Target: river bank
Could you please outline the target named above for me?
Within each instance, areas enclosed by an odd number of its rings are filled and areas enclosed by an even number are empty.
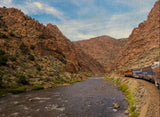
[[[159,90],[153,85],[155,84],[139,79],[130,78],[115,76],[110,76],[112,79],[113,80],[120,82],[123,85],[127,85],[129,89],[132,93],[134,95],[135,101],[133,106],[135,107],[135,112],[139,113],[139,116],[137,117],[158,117],[160,116],[159,109],[160,109],[159,104],[160,106],[159,99]]]
[[[88,78],[84,75],[76,74],[71,77],[69,77],[70,74],[68,76],[68,77],[62,77],[58,79],[55,79],[51,81],[39,83],[35,84],[28,83],[24,85],[20,84],[22,85],[16,85],[11,87],[5,88],[7,87],[0,88],[0,96],[4,96],[8,94],[16,94],[28,92],[34,90],[40,90],[44,89],[51,88],[59,86],[64,86],[69,85],[74,83],[83,81],[87,79]]]

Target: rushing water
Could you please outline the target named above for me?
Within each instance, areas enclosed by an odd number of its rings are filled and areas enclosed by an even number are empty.
[[[85,81],[77,83],[67,86],[59,87],[37,91],[33,91],[21,94],[15,95],[9,95],[0,98],[0,117],[128,117],[124,113],[128,106],[123,93],[119,90],[117,88],[113,82],[108,81],[108,82],[104,81],[102,77],[92,77]],[[113,103],[117,103],[121,106],[117,110],[113,109]]]

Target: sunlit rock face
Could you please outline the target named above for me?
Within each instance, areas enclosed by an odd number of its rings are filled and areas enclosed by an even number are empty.
[[[104,67],[106,72],[108,72],[112,71],[115,67],[116,63],[115,65],[115,60],[120,53],[120,51],[124,46],[127,40],[128,39],[115,39],[109,36],[99,36],[101,37],[97,37],[87,40],[74,42],[75,45],[83,50],[83,51],[91,56],[99,62]]]
[[[38,21],[27,16],[22,12],[21,11],[14,8],[8,8],[2,7],[4,8],[0,8],[0,17],[1,31],[1,35],[6,36],[5,38],[1,36],[0,43],[0,48],[8,52],[13,54],[20,53],[21,56],[20,44],[21,46],[22,42],[29,50],[29,54],[31,54],[39,56],[52,56],[56,58],[64,64],[63,69],[68,72],[75,73],[80,72],[78,71],[91,72],[93,73],[98,72],[104,72],[103,68],[101,68],[101,66],[98,62],[87,55],[86,56],[78,54],[83,54],[80,49],[76,48],[72,42],[66,37],[61,32],[56,25],[49,24],[46,26],[38,22]],[[86,61],[85,66],[81,61]],[[31,49],[30,46],[34,46],[34,50]]]
[[[117,60],[117,62],[116,62],[119,69],[120,70],[125,71],[123,70],[128,70],[128,69],[140,67],[146,65],[151,65],[153,62],[158,60],[159,52],[159,23],[160,11],[159,7],[160,1],[157,1],[152,9],[149,14],[147,20],[139,24],[139,26],[133,30],[131,34],[127,40],[127,42],[125,46],[121,51],[121,55],[120,56]]]

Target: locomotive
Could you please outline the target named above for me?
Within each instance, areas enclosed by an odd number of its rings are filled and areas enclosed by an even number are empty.
[[[131,77],[135,78],[144,79],[149,81],[154,82],[156,87],[160,88],[160,62],[154,62],[152,65],[146,66],[140,68],[128,70],[129,71],[124,72],[125,77]]]

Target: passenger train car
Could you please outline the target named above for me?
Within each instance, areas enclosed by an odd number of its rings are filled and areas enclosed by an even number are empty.
[[[153,66],[151,66],[153,70],[153,75],[154,81],[156,86],[160,87],[160,62],[153,62],[155,63],[151,65]]]
[[[140,68],[134,69],[124,72],[125,77],[132,77],[136,78],[143,79],[154,82],[156,86],[160,88],[160,62],[154,62],[153,64],[149,66],[145,66]]]

